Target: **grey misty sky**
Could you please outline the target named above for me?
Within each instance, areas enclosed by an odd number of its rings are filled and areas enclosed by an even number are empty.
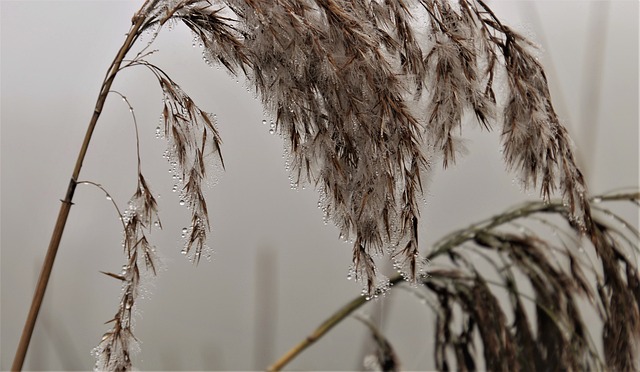
[[[330,313],[360,292],[360,286],[345,280],[351,257],[350,246],[339,241],[336,228],[323,225],[314,190],[290,191],[282,153],[282,139],[268,134],[262,109],[240,81],[202,63],[198,48],[193,49],[189,32],[181,27],[162,31],[155,47],[161,50],[149,59],[167,71],[203,109],[217,114],[227,170],[208,194],[213,230],[209,243],[215,251],[213,262],[194,267],[180,255],[179,234],[188,216],[171,190],[172,183],[163,154],[165,144],[154,135],[160,112],[160,93],[156,82],[145,69],[123,70],[113,88],[126,95],[134,107],[140,128],[143,170],[154,191],[158,193],[164,230],[152,237],[167,267],[149,287],[150,298],[142,300],[136,334],[143,343],[137,366],[144,370],[173,369],[260,369],[298,341]],[[119,48],[140,1],[0,1],[1,206],[0,279],[1,293],[0,370],[9,368],[27,310],[42,257],[106,68]],[[597,128],[588,134],[578,121],[585,82],[586,48],[596,47],[589,38],[589,13],[597,6],[595,2],[569,1],[561,2],[491,2],[498,15],[539,41],[544,34],[543,64],[554,67],[551,85],[555,97],[562,93],[565,106],[558,107],[580,152],[594,154],[585,165],[592,191],[601,192],[615,187],[638,185],[638,3],[634,1],[611,1],[604,44],[604,69]],[[120,247],[120,225],[100,190],[82,185],[78,190],[27,361],[26,369],[88,369],[94,364],[88,350],[96,345],[117,305],[119,285],[97,271],[118,271],[124,260]],[[469,153],[448,171],[436,170],[423,209],[422,233],[423,251],[444,233],[495,213],[514,203],[537,195],[520,191],[500,159],[498,133],[480,132],[473,124],[464,128]],[[91,144],[81,177],[104,185],[121,205],[133,194],[135,183],[135,144],[130,114],[118,96],[110,97]],[[431,359],[415,346],[426,341],[428,332],[415,333],[416,326],[430,327],[415,299],[399,293],[383,310],[388,318],[388,333],[407,369],[428,369]],[[358,369],[364,327],[348,320],[292,364],[295,369]],[[592,134],[596,141],[587,149],[580,145]],[[539,16],[540,30],[533,17],[532,8]]]

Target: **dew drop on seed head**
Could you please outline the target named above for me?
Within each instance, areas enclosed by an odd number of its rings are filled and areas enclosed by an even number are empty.
[[[262,122],[263,125],[266,125],[267,123],[267,121],[263,119]]]
[[[179,202],[179,205],[184,206],[185,205],[185,201],[181,199]]]
[[[276,133],[274,132],[276,132],[274,128],[270,128],[269,130],[269,134],[273,134],[272,135]]]
[[[108,194],[106,197],[106,200],[111,201],[112,199]]]

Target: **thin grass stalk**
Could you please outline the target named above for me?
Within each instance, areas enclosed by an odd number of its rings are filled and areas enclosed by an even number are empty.
[[[352,313],[363,305],[369,301],[364,296],[359,296],[342,307],[328,318],[303,340],[293,347],[275,362],[266,369],[270,372],[279,371],[306,349],[312,345]],[[402,276],[399,275],[390,280],[390,285],[392,286],[404,280]]]
[[[103,82],[98,98],[76,161],[66,193],[61,205],[55,225],[40,273],[30,308],[16,352],[11,370],[18,371],[22,369],[36,322],[50,278],[53,266],[70,211],[72,205],[78,178],[96,125],[101,114],[110,89],[125,56],[134,44],[145,21],[145,9],[149,9],[159,0],[147,0],[133,18],[131,27],[124,42],[110,66]]]

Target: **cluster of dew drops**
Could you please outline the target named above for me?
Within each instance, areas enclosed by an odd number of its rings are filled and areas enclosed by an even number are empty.
[[[197,34],[193,33],[192,46],[193,48],[197,48],[202,50],[201,55],[203,61],[208,67],[212,68],[216,67],[216,70],[220,70],[220,63],[216,63],[211,60],[211,55],[207,55],[207,50],[202,40]],[[234,79],[236,84],[240,84],[240,79],[234,74],[228,71],[229,75]],[[251,93],[251,88],[249,84],[246,84],[246,91]],[[275,133],[275,124],[273,127],[273,131],[270,131],[271,135]],[[258,99],[258,95],[254,95],[253,98]]]
[[[180,171],[179,172],[178,162],[170,149],[164,150],[163,157],[166,159],[170,166],[168,171],[173,180],[172,193],[178,193],[179,198],[178,205],[190,208],[187,197],[182,188],[182,186],[184,179]],[[183,242],[183,247],[181,251],[182,256],[188,254],[187,246],[189,237],[193,228],[191,227],[183,227],[180,231],[180,235]],[[162,130],[163,117],[161,116],[159,120],[159,123],[155,130],[155,135],[157,139],[164,139],[165,137],[163,129]],[[207,246],[205,246],[203,252],[207,260],[211,261],[213,251]],[[196,252],[194,257],[191,257],[190,260],[198,259],[200,254]],[[215,123],[216,116],[214,113],[213,118]],[[159,228],[159,222],[154,224]]]
[[[384,277],[377,284],[374,289],[373,293],[369,293],[365,285],[361,292],[361,296],[365,298],[366,301],[377,299],[386,295],[391,286],[394,284],[390,282],[388,278]],[[357,278],[356,271],[354,264],[351,264],[348,270],[347,276],[347,280],[353,280]]]
[[[276,132],[276,125],[274,121],[270,119],[269,124],[269,134],[270,134],[274,135]],[[262,120],[262,125],[265,126],[267,125],[267,120],[265,119]]]

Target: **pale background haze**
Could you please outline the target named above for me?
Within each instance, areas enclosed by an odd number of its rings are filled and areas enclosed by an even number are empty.
[[[140,370],[262,370],[309,333],[332,312],[360,293],[361,286],[345,279],[351,260],[350,245],[340,242],[336,227],[323,224],[314,189],[291,191],[284,163],[282,138],[269,134],[259,102],[226,72],[205,66],[186,26],[170,30],[164,28],[156,42],[157,53],[148,59],[166,71],[204,110],[217,114],[226,168],[218,184],[207,191],[213,230],[209,242],[215,252],[213,260],[195,267],[180,254],[180,229],[189,222],[186,208],[180,207],[163,153],[165,141],[154,137],[161,110],[160,88],[150,72],[141,67],[120,72],[112,88],[126,95],[134,107],[140,129],[143,172],[158,199],[164,229],[150,235],[167,268],[148,287],[149,296],[140,301],[135,334],[141,340],[142,352],[134,361]],[[130,20],[143,1],[0,1],[1,191],[1,268],[0,369],[9,369],[32,296],[41,261],[106,69],[124,40]],[[577,153],[593,193],[638,184],[638,1],[589,2],[585,1],[489,2],[499,17],[543,45],[540,59],[547,66],[553,98],[578,148]],[[116,313],[121,285],[98,271],[118,272],[124,263],[120,224],[113,209],[99,189],[79,185],[25,366],[29,370],[91,369],[94,362],[90,352],[109,326],[102,324]],[[469,153],[447,171],[436,170],[421,214],[422,252],[445,233],[496,213],[517,202],[538,197],[535,192],[524,193],[505,170],[499,152],[499,128],[490,134],[468,124],[464,130]],[[98,124],[80,178],[102,184],[122,207],[136,189],[135,138],[130,114],[120,98],[111,95]],[[363,310],[380,307],[386,323],[382,327],[408,371],[434,368],[428,347],[433,334],[431,317],[418,300],[406,291],[397,291]],[[349,318],[288,366],[300,370],[360,370],[366,331],[360,322]],[[603,64],[602,77],[586,72],[599,59]],[[590,91],[597,106],[584,100]],[[599,107],[594,115],[584,109]]]

